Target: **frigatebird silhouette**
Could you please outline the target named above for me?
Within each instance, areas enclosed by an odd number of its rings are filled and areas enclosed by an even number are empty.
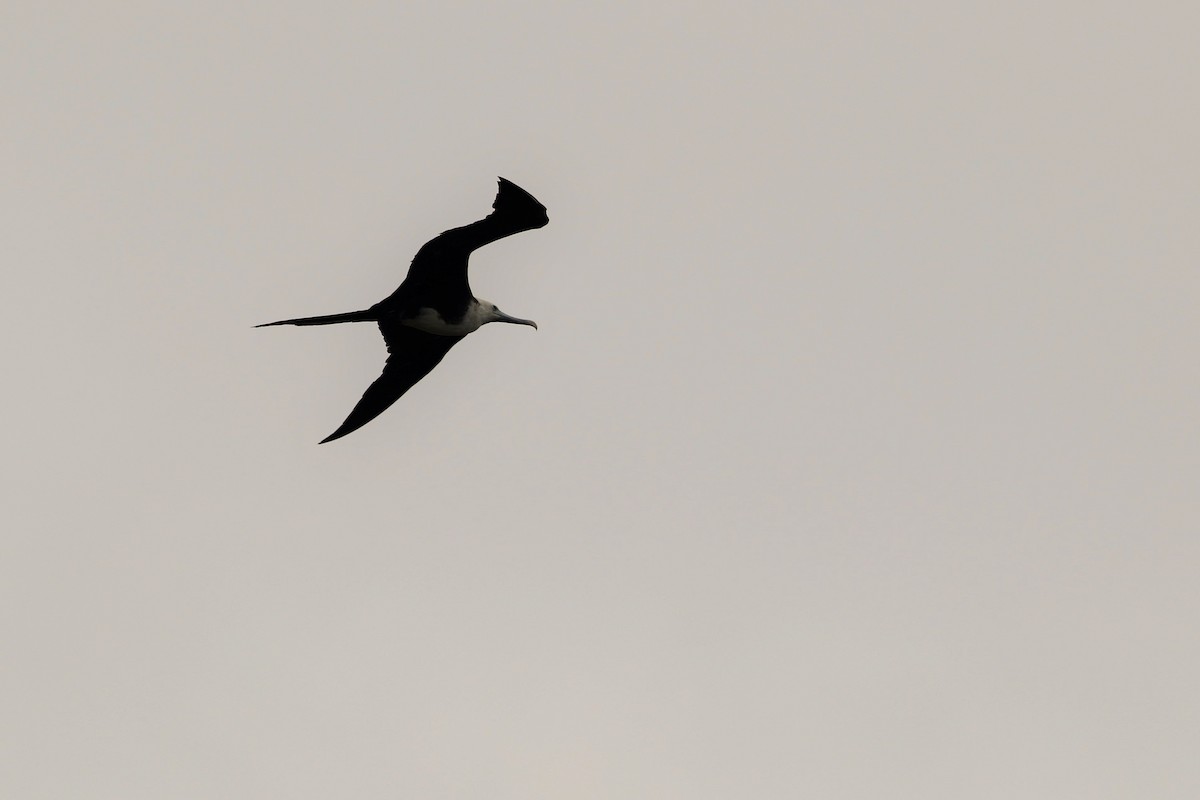
[[[433,369],[456,343],[488,322],[504,322],[538,327],[535,322],[506,315],[490,302],[476,298],[469,287],[467,271],[470,254],[482,246],[517,233],[545,226],[548,222],[547,209],[528,192],[501,177],[491,214],[473,223],[441,233],[421,247],[414,258],[404,281],[390,296],[363,311],[283,320],[257,326],[295,325],[302,326],[371,321],[378,324],[389,353],[382,375],[371,384],[340,427],[323,440],[321,444],[343,437],[373,420]]]

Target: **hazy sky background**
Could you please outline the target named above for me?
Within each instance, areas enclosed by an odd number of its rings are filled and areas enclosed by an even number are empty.
[[[1188,2],[634,3],[7,2],[0,11],[2,146],[5,533],[0,539],[0,796],[15,798],[219,798],[1028,799],[1200,797],[1200,505],[1200,325],[1197,5]],[[501,174],[547,204],[552,224],[475,254],[474,291],[542,327],[491,326],[469,338],[391,411],[347,439],[320,446],[383,366],[384,345],[373,326],[252,329],[259,321],[364,308],[395,289],[420,243],[488,212]]]

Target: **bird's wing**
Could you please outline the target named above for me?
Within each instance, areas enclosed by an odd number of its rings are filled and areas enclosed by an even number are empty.
[[[453,346],[465,337],[435,335],[404,326],[382,322],[380,328],[388,347],[389,355],[381,376],[372,383],[341,426],[320,443],[325,443],[342,437],[365,425],[384,411],[433,369]]]
[[[473,249],[516,233],[543,227],[549,223],[547,208],[528,192],[501,176],[498,180],[498,189],[493,205],[493,213],[480,222],[488,225],[479,229],[479,233],[471,242]]]
[[[404,283],[388,300],[400,300],[407,294],[418,295],[428,303],[438,303],[442,291],[450,298],[470,295],[467,275],[468,258],[474,250],[502,238],[524,231],[542,227],[549,223],[546,208],[533,196],[515,184],[499,177],[499,186],[493,205],[493,212],[485,218],[465,226],[445,231],[422,246],[414,258]]]

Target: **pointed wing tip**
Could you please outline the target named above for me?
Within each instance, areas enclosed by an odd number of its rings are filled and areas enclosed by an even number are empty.
[[[320,444],[325,444],[341,438],[351,432],[351,431],[340,428],[317,443]]]
[[[502,176],[498,176],[497,179],[499,192],[515,190],[521,194],[532,198],[532,196],[529,192],[510,180]]]
[[[495,213],[510,219],[516,218],[522,226],[516,230],[527,230],[544,226],[549,222],[546,207],[530,193],[508,179],[499,176],[497,194],[492,206]]]

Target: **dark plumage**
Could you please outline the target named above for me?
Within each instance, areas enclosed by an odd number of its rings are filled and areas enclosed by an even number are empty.
[[[478,248],[512,234],[545,226],[549,222],[545,207],[526,191],[502,177],[491,214],[475,223],[443,232],[419,249],[402,284],[388,297],[366,310],[338,314],[283,320],[258,326],[289,325],[317,325],[366,321],[377,322],[390,354],[382,374],[367,390],[342,425],[321,443],[329,442],[353,432],[375,418],[431,371],[455,344],[484,324],[497,321],[536,326],[534,322],[507,316],[491,303],[475,298],[469,286],[467,272],[469,255]]]

